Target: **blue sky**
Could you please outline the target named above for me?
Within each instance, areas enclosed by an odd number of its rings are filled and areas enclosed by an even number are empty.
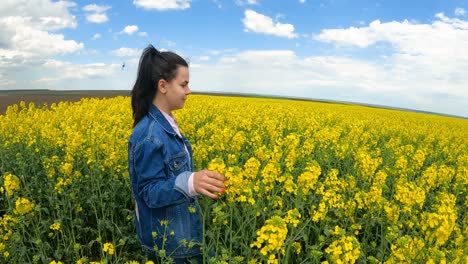
[[[0,90],[17,89],[91,90],[95,89],[130,90],[134,82],[140,53],[150,43],[158,49],[176,51],[190,62],[190,84],[192,91],[238,92],[347,101],[407,108],[468,117],[468,1],[418,0],[411,1],[291,0],[131,0],[109,1],[2,0],[0,8]]]

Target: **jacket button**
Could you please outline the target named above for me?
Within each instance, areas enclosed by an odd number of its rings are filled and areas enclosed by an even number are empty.
[[[177,164],[178,163],[174,162],[174,168],[177,169]]]

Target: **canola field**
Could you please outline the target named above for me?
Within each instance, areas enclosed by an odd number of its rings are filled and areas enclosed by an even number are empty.
[[[468,263],[468,223],[466,194],[468,190],[468,120],[423,114],[348,105],[261,98],[246,98],[191,95],[182,110],[174,112],[181,131],[193,145],[195,170],[207,168],[224,174],[230,185],[218,201],[199,196],[202,212],[204,222],[205,252],[212,252],[214,256],[205,255],[205,263]],[[134,209],[127,166],[127,141],[132,129],[130,98],[121,96],[108,99],[86,98],[74,103],[63,102],[46,107],[37,107],[32,104],[10,106],[5,115],[0,115],[0,263],[150,263],[141,249],[133,225]],[[170,229],[166,234],[155,235],[173,235]]]

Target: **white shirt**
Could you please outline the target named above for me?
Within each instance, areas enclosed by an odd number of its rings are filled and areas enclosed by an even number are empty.
[[[170,115],[159,109],[171,126],[177,134],[181,137],[182,137],[174,117],[171,115]],[[192,173],[189,177],[188,182],[188,186],[189,196],[193,197],[197,195],[198,194],[195,190],[193,181],[194,173]],[[187,147],[184,142],[184,144],[185,150],[187,154],[187,156],[190,162],[190,156]]]

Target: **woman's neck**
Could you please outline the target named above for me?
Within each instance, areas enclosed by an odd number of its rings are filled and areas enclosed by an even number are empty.
[[[166,112],[164,113],[171,115],[172,117],[172,112],[171,110],[165,101],[161,100],[158,100],[158,99],[157,95],[153,101],[153,104],[160,110]]]

